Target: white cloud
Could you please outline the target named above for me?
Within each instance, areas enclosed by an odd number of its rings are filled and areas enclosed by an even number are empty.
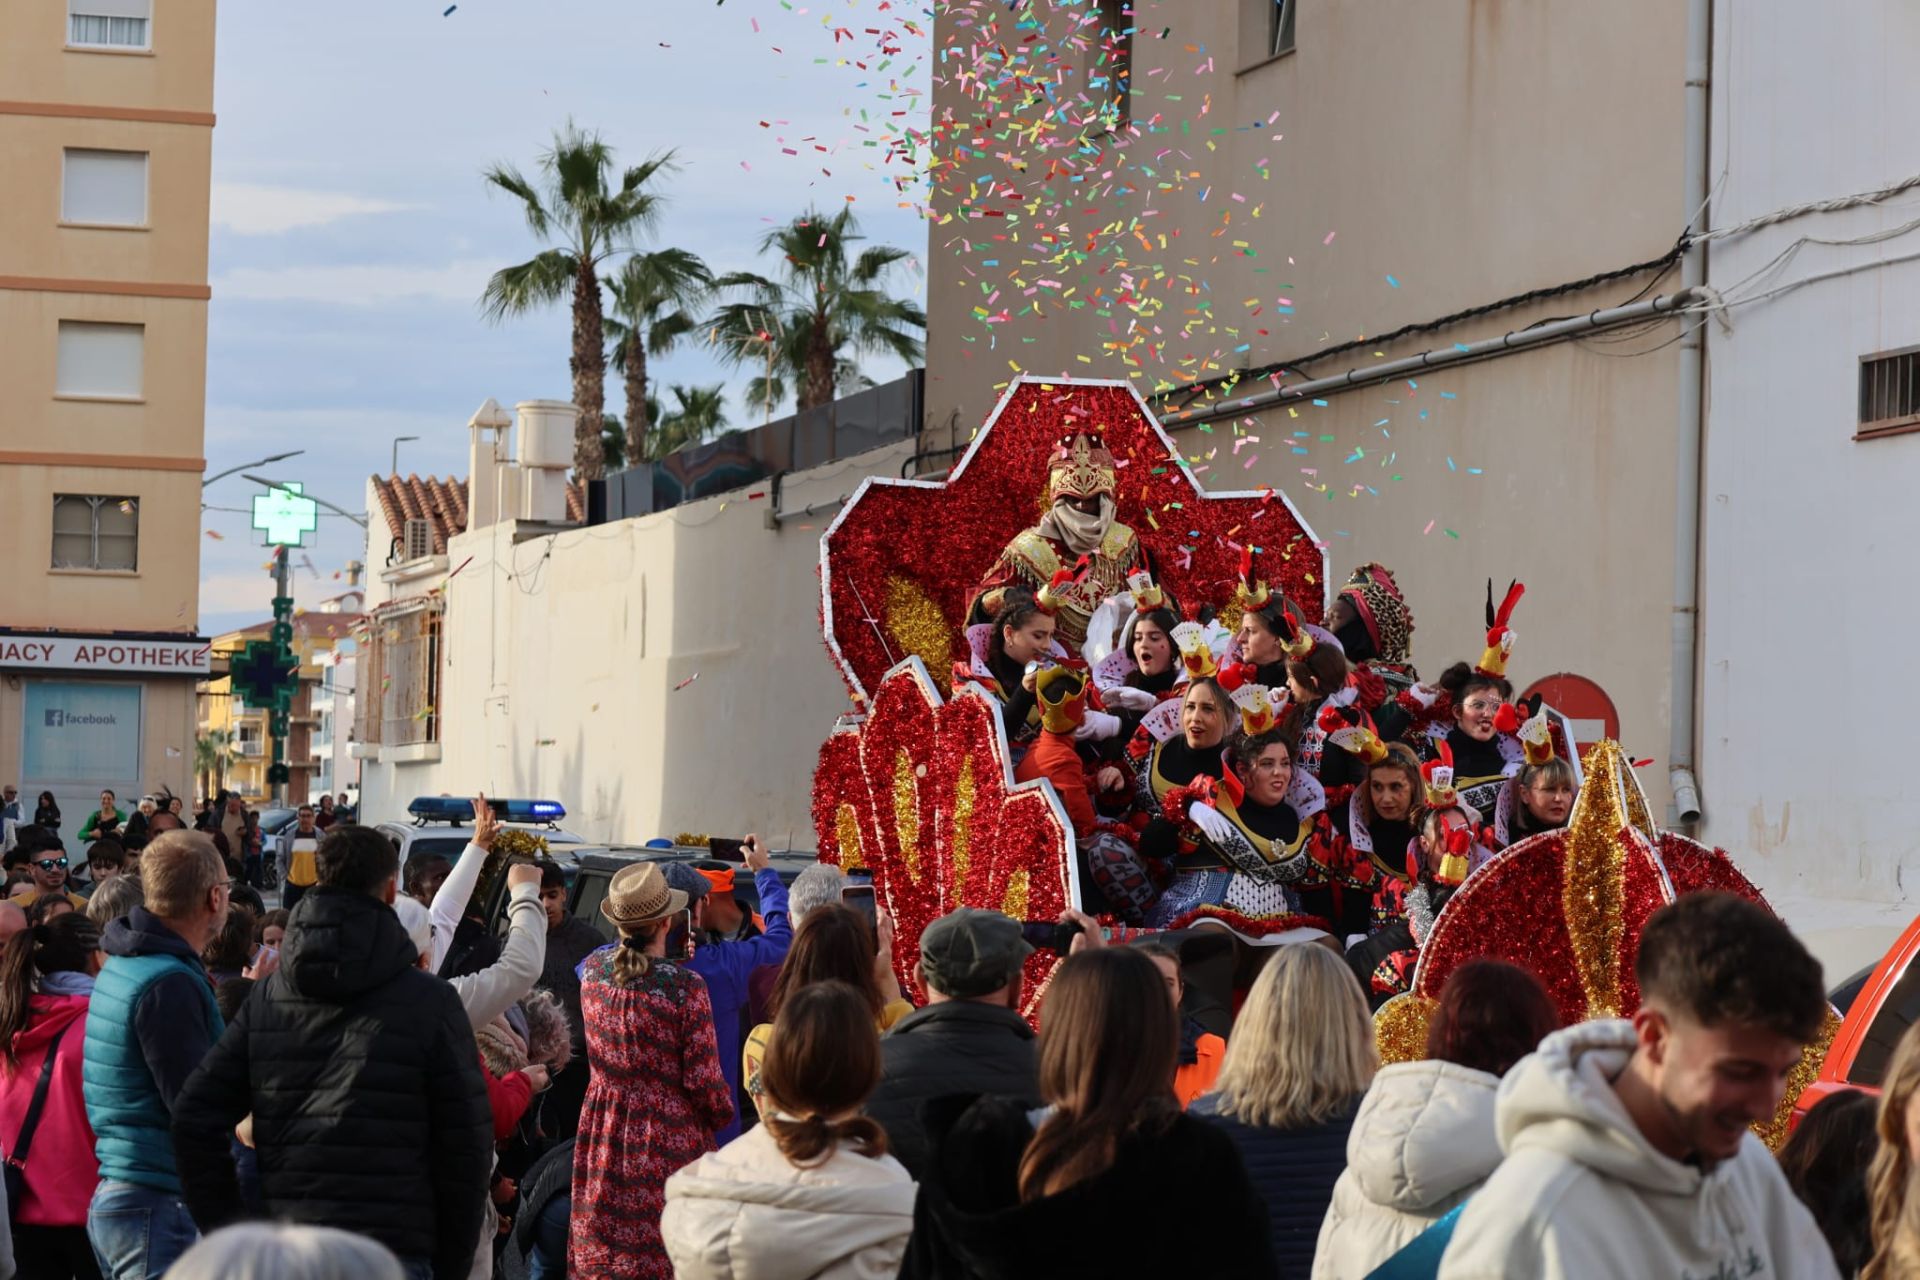
[[[216,225],[244,235],[276,234],[302,228],[323,226],[353,216],[415,210],[422,206],[344,193],[239,183],[213,183],[211,190],[211,221]]]
[[[437,266],[383,265],[323,265],[276,268],[237,268],[218,276],[210,283],[216,300],[307,301],[353,306],[372,306],[410,299],[448,300],[476,304],[489,277],[501,264],[491,259],[464,259]]]

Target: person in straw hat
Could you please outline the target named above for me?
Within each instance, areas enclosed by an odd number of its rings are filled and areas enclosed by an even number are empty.
[[[660,1231],[667,1177],[715,1146],[714,1134],[733,1120],[732,1092],[721,1069],[709,996],[704,981],[682,963],[690,930],[685,891],[670,888],[658,864],[649,862],[625,867],[612,878],[601,912],[620,934],[619,943],[591,954],[581,965],[581,1012],[592,1069],[575,1151],[570,1275],[576,1280],[673,1276]]]

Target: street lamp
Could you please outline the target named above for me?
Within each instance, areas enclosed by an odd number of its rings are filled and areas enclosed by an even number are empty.
[[[394,437],[389,474],[397,477],[397,456],[399,443],[417,441],[422,437],[416,435]]]
[[[368,519],[356,514],[314,495],[301,493],[301,496],[309,499],[314,502],[350,519],[364,529],[368,526]],[[288,484],[251,474],[246,474],[243,478],[269,489],[289,489]],[[300,492],[296,485],[293,491]]]
[[[224,477],[256,467],[300,456],[306,451],[295,450],[290,452],[284,453],[242,464],[223,471],[203,480],[203,488]]]

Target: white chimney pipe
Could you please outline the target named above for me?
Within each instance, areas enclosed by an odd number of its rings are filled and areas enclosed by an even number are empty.
[[[512,426],[512,420],[495,399],[489,397],[475,412],[468,423],[471,433],[468,487],[469,529],[486,528],[509,514],[501,511],[498,499],[498,474],[503,466],[501,443],[505,432]]]
[[[559,524],[566,521],[566,475],[573,463],[574,433],[580,410],[569,402],[534,400],[517,403],[518,426],[517,459],[521,474],[523,499],[520,515],[530,521]]]

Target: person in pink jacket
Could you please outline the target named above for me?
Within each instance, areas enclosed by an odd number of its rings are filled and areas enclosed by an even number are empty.
[[[99,1180],[94,1138],[82,1095],[82,1069],[87,1015],[93,983],[103,959],[100,928],[83,913],[71,912],[13,934],[0,949],[0,1151],[17,1158],[24,1147],[24,1193],[12,1208],[15,1257],[21,1276],[98,1280],[100,1272],[86,1232],[89,1204]],[[44,1076],[44,1097],[30,1137],[23,1132]]]

